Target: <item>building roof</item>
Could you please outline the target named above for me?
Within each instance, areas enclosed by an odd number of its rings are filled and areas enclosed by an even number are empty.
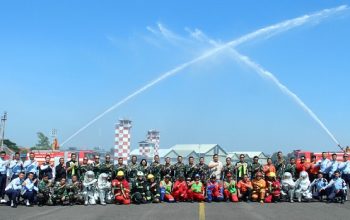
[[[192,150],[176,150],[175,152],[181,156],[184,157],[188,157],[190,154],[195,153],[197,156],[198,153],[196,151]]]
[[[247,155],[249,158],[253,158],[254,156],[258,156],[262,154],[266,157],[266,156],[263,152],[259,151],[250,151],[240,152],[236,151],[238,152],[228,152],[228,155],[226,156],[231,157],[235,154],[239,157],[240,153],[241,154]]]
[[[135,149],[131,151],[130,154],[131,155],[137,155],[135,156],[140,155],[140,153],[139,149]]]
[[[195,151],[197,153],[203,154],[209,151],[213,148],[219,144],[177,144],[170,148],[177,152],[184,151],[184,152],[187,151],[190,153],[193,151]]]
[[[170,149],[158,149],[158,153],[159,157],[162,157],[160,158],[164,157],[172,151],[172,149],[168,148]]]

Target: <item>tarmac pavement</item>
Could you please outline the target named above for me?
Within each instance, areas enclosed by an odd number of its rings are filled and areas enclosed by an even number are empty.
[[[350,202],[343,204],[329,204],[316,202],[304,203],[284,203],[270,204],[248,203],[223,203],[180,203],[170,204],[166,203],[158,204],[132,205],[127,206],[121,205],[111,205],[103,206],[99,205],[91,206],[78,206],[30,207],[20,206],[16,209],[5,206],[0,206],[0,220],[68,220],[72,219],[83,220],[107,220],[111,219],[126,220],[158,220],[209,220],[240,219],[248,220],[253,219],[272,220],[276,219],[325,220],[335,220],[340,219],[345,220],[350,219]]]

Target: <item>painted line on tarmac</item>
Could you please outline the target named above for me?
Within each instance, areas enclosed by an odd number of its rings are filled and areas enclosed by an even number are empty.
[[[199,203],[199,220],[205,220],[205,204],[206,203],[203,202]]]

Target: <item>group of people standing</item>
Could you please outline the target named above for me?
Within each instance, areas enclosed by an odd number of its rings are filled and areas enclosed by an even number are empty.
[[[15,208],[20,202],[28,206],[39,205],[73,205],[77,204],[92,205],[99,203],[103,205],[114,203],[127,205],[131,203],[140,204],[146,203],[175,202],[229,201],[233,202],[244,201],[256,201],[262,203],[278,202],[282,200],[293,202],[309,201],[314,198],[321,201],[325,198],[330,202],[338,200],[343,203],[346,199],[347,189],[350,178],[350,162],[346,153],[343,162],[337,162],[336,154],[332,154],[332,160],[327,159],[327,154],[323,153],[321,160],[316,161],[316,157],[312,157],[311,162],[306,162],[305,157],[301,157],[297,163],[294,157],[287,162],[279,151],[275,162],[269,157],[266,165],[259,164],[259,158],[255,156],[252,163],[246,162],[244,154],[240,155],[239,161],[233,165],[230,157],[226,158],[226,165],[219,161],[219,156],[215,154],[212,161],[206,164],[202,156],[196,165],[194,157],[189,157],[187,165],[183,163],[183,158],[179,155],[175,164],[171,164],[170,158],[165,158],[165,163],[161,165],[159,155],[154,156],[153,162],[149,166],[145,158],[138,162],[136,156],[132,156],[131,161],[128,165],[124,164],[123,157],[114,165],[109,154],[101,164],[99,155],[95,155],[93,163],[88,163],[88,158],[84,156],[82,164],[78,162],[76,153],[72,153],[70,160],[65,163],[64,158],[60,158],[58,166],[53,166],[51,156],[47,155],[43,164],[38,164],[33,153],[29,153],[29,159],[23,163],[18,152],[11,161],[5,160],[6,152],[0,152],[0,191],[1,203],[6,203]],[[4,200],[6,194],[9,201]]]

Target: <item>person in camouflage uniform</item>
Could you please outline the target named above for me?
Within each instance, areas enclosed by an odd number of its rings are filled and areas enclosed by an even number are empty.
[[[231,178],[235,179],[235,166],[232,164],[231,159],[232,158],[228,157],[226,159],[226,163],[223,168],[221,176],[223,181],[224,180],[225,180],[229,173],[231,174]]]
[[[84,179],[85,173],[88,171],[92,170],[92,168],[90,164],[88,164],[88,157],[84,157],[83,159],[83,163],[78,167],[78,177],[80,181],[83,181]]]
[[[138,171],[139,171],[143,172],[146,177],[149,173],[149,168],[147,162],[147,160],[146,159],[142,159],[140,162],[138,169]]]
[[[185,174],[185,166],[183,162],[181,161],[183,160],[182,156],[178,156],[177,159],[177,163],[173,165],[172,166],[173,181],[175,182],[180,176]]]
[[[42,179],[38,185],[38,189],[39,189],[37,196],[38,204],[39,206],[48,205],[53,205],[52,198],[51,199],[52,193],[52,188],[53,184],[50,180],[49,182],[49,178],[47,174],[43,174],[43,178]]]
[[[160,182],[161,180],[161,172],[162,166],[159,161],[160,159],[158,155],[156,155],[154,156],[154,160],[150,165],[150,175],[151,173],[154,177],[156,182]]]
[[[162,165],[161,170],[161,179],[165,179],[163,178],[167,175],[171,175],[172,173],[172,166],[170,162],[170,157],[166,157],[165,159],[165,163],[166,164]]]
[[[69,204],[69,199],[67,191],[66,179],[62,177],[60,181],[56,183],[53,190],[54,192],[52,196],[53,203],[56,205],[60,204],[61,205],[65,205]]]
[[[129,183],[132,184],[135,180],[137,176],[137,173],[139,165],[138,166],[137,160],[137,156],[133,155],[135,156],[132,156],[131,161],[128,166],[127,169],[128,167],[128,173],[129,175],[128,174]]]
[[[105,162],[103,163],[102,164],[100,168],[100,173],[106,173],[108,176],[108,180],[111,181],[113,173],[113,169],[114,167],[112,162],[111,161],[111,156],[108,154],[106,154],[105,158]]]
[[[76,204],[80,205],[84,204],[84,198],[82,194],[82,183],[78,180],[78,176],[73,174],[71,183],[67,186],[67,190],[70,203],[71,205]]]
[[[196,166],[196,174],[199,174],[200,178],[200,179],[204,185],[207,181],[209,176],[209,169],[208,165],[204,163],[204,157],[200,157],[199,162]]]
[[[292,177],[292,178],[295,182],[297,178],[298,180],[298,177],[296,175],[297,172],[296,167],[296,162],[294,157],[290,158],[290,163],[288,164],[287,165],[285,169],[285,172],[287,172],[291,173]]]
[[[286,162],[281,151],[280,150],[277,154],[277,159],[274,163],[274,165],[276,169],[276,171],[277,179],[281,180],[284,174],[286,167]]]
[[[258,156],[254,156],[253,159],[253,161],[250,165],[249,163],[248,170],[250,174],[252,180],[253,178],[254,180],[256,173],[261,172],[263,171],[263,167],[259,162],[259,158]]]
[[[196,170],[196,166],[194,162],[194,159],[191,155],[189,158],[189,162],[186,166],[185,164],[185,178],[188,179],[186,178],[191,178],[192,181],[194,179],[194,177]]]
[[[102,165],[101,167],[102,164],[100,162],[100,157],[99,155],[95,155],[94,157],[94,161],[91,165],[91,168],[95,175],[95,178],[99,178],[98,177],[101,173],[101,169]]]
[[[118,162],[115,166],[114,164],[114,173],[112,178],[115,179],[117,175],[117,174],[119,171],[123,171],[124,174],[127,180],[129,181],[129,178],[128,167],[125,165],[122,157],[120,157],[118,158]]]

